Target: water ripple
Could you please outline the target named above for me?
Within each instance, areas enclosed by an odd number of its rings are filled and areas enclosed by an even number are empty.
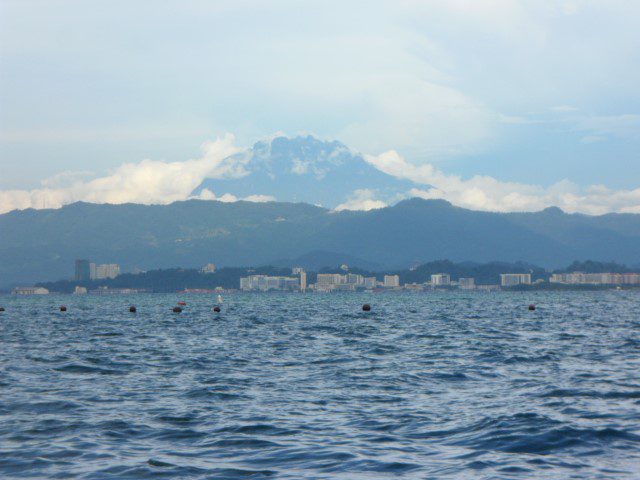
[[[229,295],[220,314],[210,312],[214,299],[205,296],[143,295],[132,297],[85,297],[1,298],[5,309],[0,318],[0,478],[167,479],[369,478],[637,478],[640,462],[640,324],[637,319],[640,301],[636,292],[590,292],[474,293],[307,295]],[[179,316],[169,308],[183,298],[188,304]],[[361,312],[362,303],[372,303],[373,312]],[[55,309],[60,303],[70,307],[65,315]],[[135,316],[127,312],[130,303],[138,306]],[[541,307],[532,313],[526,309],[531,302]]]

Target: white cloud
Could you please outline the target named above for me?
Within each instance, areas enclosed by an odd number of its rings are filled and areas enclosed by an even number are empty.
[[[566,180],[557,183],[549,187],[513,182],[503,182],[489,176],[478,175],[466,180],[456,175],[449,175],[428,164],[417,166],[409,163],[394,150],[377,156],[366,155],[365,159],[377,168],[384,172],[399,178],[408,179],[418,184],[424,184],[427,188],[415,188],[408,191],[409,196],[431,199],[445,199],[458,206],[471,209],[503,212],[516,211],[538,211],[547,207],[556,206],[570,213],[602,214],[610,212],[640,213],[640,188],[632,190],[612,190],[602,185],[595,185],[584,188]]]
[[[255,195],[250,195],[244,198],[243,199],[243,200],[251,202],[262,203],[276,201],[276,198],[272,196],[268,195],[267,195],[253,194]]]
[[[347,201],[339,205],[335,209],[335,211],[350,210],[362,210],[366,211],[370,210],[383,208],[387,206],[385,202],[375,199],[375,192],[369,189],[359,189],[354,191]]]
[[[234,146],[234,138],[231,134],[212,142],[205,143],[202,147],[203,154],[201,158],[182,162],[165,162],[147,159],[140,162],[123,164],[108,175],[88,180],[86,172],[70,172],[57,175],[43,182],[43,188],[32,190],[10,190],[0,191],[0,214],[14,209],[37,208],[55,208],[78,201],[118,204],[126,203],[165,204],[189,198],[192,191],[206,178],[240,177],[246,174],[245,165],[248,160],[247,156],[239,158],[228,158],[234,154],[240,152],[241,148]],[[213,192],[207,191],[200,198],[214,198],[221,201],[236,201],[235,197],[227,195],[217,198]]]

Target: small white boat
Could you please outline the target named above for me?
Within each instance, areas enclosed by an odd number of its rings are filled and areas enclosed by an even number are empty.
[[[218,303],[221,304],[225,301],[224,300],[222,296],[223,295],[218,295],[217,300]]]

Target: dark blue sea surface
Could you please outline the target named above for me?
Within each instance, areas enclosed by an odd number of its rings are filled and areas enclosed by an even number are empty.
[[[173,478],[180,479],[345,478],[498,478],[640,478],[640,291],[468,293],[304,295],[300,294],[228,294],[220,314],[214,313],[215,295],[176,295],[0,297],[5,312],[0,313],[0,478]],[[180,315],[170,311],[179,299],[188,303]],[[371,313],[360,311],[364,302],[373,304]],[[129,304],[136,304],[138,313],[128,313]],[[528,303],[537,303],[536,311],[527,310]],[[68,312],[57,311],[60,304],[68,305]]]

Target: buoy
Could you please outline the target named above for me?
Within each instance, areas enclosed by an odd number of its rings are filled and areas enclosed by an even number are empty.
[[[63,305],[64,306],[60,306],[60,310],[61,312],[65,312],[67,311],[67,307]]]
[[[362,310],[365,311],[369,311],[371,310],[371,306],[369,304],[365,304],[362,306]]]
[[[178,306],[177,306],[173,308],[173,312],[176,313],[180,313],[182,312],[182,308]]]
[[[186,302],[184,301],[180,301],[179,300],[178,305],[182,306],[186,306]]]
[[[135,306],[134,307],[133,305],[129,307],[129,312],[134,313],[136,313],[137,310]]]
[[[532,311],[536,310],[536,306],[534,304],[530,304],[528,307],[528,310]]]
[[[217,313],[221,312],[221,308],[219,306],[215,306],[213,309],[213,311]]]

